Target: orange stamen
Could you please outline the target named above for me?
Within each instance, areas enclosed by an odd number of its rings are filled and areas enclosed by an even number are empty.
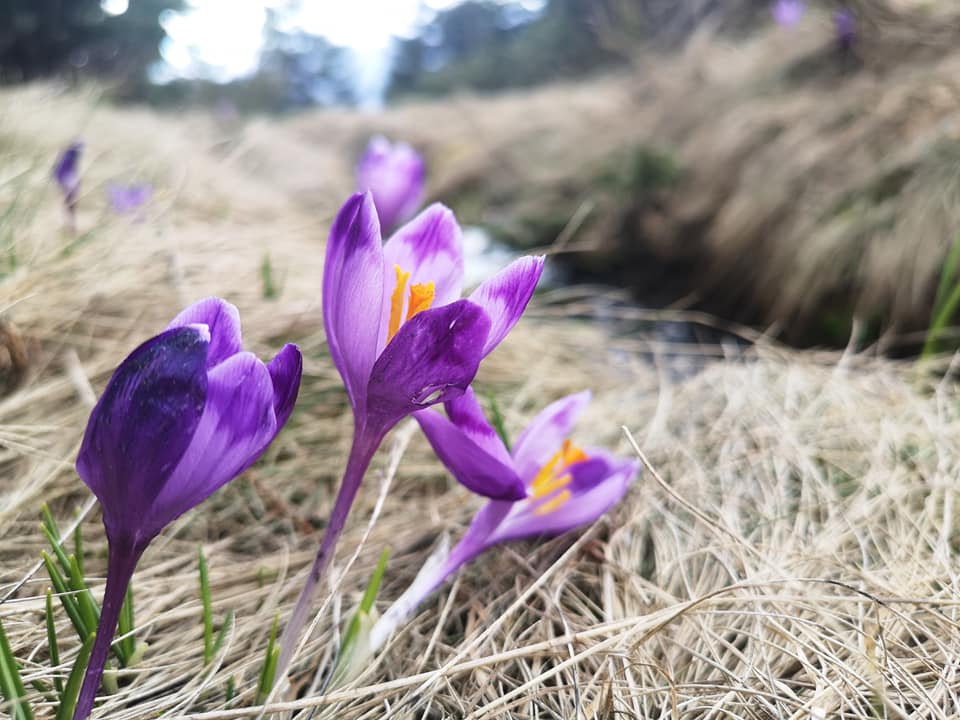
[[[411,286],[408,309],[406,319],[409,320],[420,312],[430,308],[435,296],[435,286],[433,282],[423,284],[415,284]]]
[[[548,514],[555,511],[567,502],[572,496],[570,489],[565,489],[560,493],[536,507],[533,514],[540,516]]]
[[[410,276],[410,272],[404,272],[399,265],[395,265],[396,281],[395,288],[391,296],[391,309],[389,319],[387,340],[388,344],[400,327],[405,296],[406,285]]]
[[[531,483],[532,493],[532,498],[537,499],[546,497],[569,484],[572,478],[569,473],[564,472],[570,465],[588,459],[587,455],[569,440],[565,440],[560,450],[552,456],[550,460],[541,468]],[[550,505],[553,501],[551,500],[543,506]],[[570,491],[565,490],[561,495]]]

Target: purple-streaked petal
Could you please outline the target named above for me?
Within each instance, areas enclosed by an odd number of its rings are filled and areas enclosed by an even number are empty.
[[[422,157],[408,145],[404,143],[391,144],[385,137],[378,136],[372,138],[357,167],[356,178],[358,191],[371,191],[382,228],[386,230],[394,228],[412,216],[421,203],[425,182],[425,165]]]
[[[498,500],[518,500],[526,497],[526,486],[509,464],[505,464],[479,445],[459,427],[436,411],[429,409],[414,414],[439,459],[461,484],[477,494]]]
[[[239,312],[235,306],[217,297],[211,297],[196,302],[177,315],[167,328],[171,329],[196,324],[204,324],[210,329],[210,345],[207,356],[207,369],[212,368],[241,351],[242,347],[241,329]]]
[[[537,415],[517,438],[512,448],[513,464],[519,476],[529,483],[539,470],[561,448],[563,440],[569,435],[580,415],[588,404],[592,395],[589,390],[564,397],[550,404]]]
[[[571,496],[555,509],[546,512],[544,504],[550,501],[550,497],[539,500],[528,500],[516,503],[510,513],[495,529],[488,538],[487,546],[511,540],[540,535],[556,535],[592,522],[604,514],[623,498],[639,467],[637,462],[618,459],[602,454],[571,466],[565,471],[571,475],[571,482],[562,492],[569,490]]]
[[[434,283],[433,308],[459,300],[463,289],[464,267],[461,230],[452,212],[441,204],[433,204],[395,233],[384,246],[385,284],[382,307],[380,335],[378,347],[382,349],[385,345],[393,291],[396,284],[395,265],[411,275],[406,283],[407,293],[412,285]]]
[[[241,473],[257,460],[277,434],[278,429],[274,412],[274,391],[271,376],[266,366],[250,352],[240,352],[209,371],[207,401],[190,443],[153,505],[148,523],[158,531],[177,517],[201,502],[220,487]]]
[[[274,410],[278,432],[284,426],[293,410],[299,391],[302,372],[302,355],[295,344],[286,344],[267,366],[273,384],[274,400]]]
[[[488,422],[471,386],[462,395],[445,403],[444,408],[450,421],[460,429],[463,433],[495,459],[509,467],[513,468],[513,460],[503,441],[492,426]]]
[[[526,256],[516,260],[491,278],[485,281],[470,295],[469,299],[484,308],[491,320],[492,325],[482,353],[485,358],[504,338],[520,318],[532,296],[543,269],[545,256]]]
[[[368,389],[368,414],[371,419],[369,430],[385,432],[405,416],[439,402],[444,402],[462,393],[473,380],[481,359],[480,352],[490,327],[490,320],[480,307],[466,300],[460,300],[454,303],[422,312],[405,323],[377,360],[371,373]]]
[[[341,375],[356,416],[362,419],[366,410],[366,390],[377,355],[377,344],[380,331],[380,313],[384,288],[384,266],[379,223],[371,194],[354,194],[340,210],[331,229],[326,251],[323,282],[323,316],[330,352],[334,363]]]
[[[208,390],[205,366],[210,337],[205,326],[189,326],[169,330],[140,345],[117,368],[91,414],[77,460],[78,474],[99,499],[103,507],[104,522],[112,538],[136,539],[143,517],[186,451],[201,418]]]

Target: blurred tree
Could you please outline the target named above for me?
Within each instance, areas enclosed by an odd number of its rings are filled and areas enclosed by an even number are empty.
[[[102,9],[100,0],[0,0],[0,82],[21,82],[59,74],[76,75],[87,73],[117,79],[124,83],[137,81],[144,75],[148,66],[159,57],[159,44],[165,33],[160,23],[160,16],[165,11],[183,9],[183,0],[131,0],[125,12],[115,15],[108,14]]]

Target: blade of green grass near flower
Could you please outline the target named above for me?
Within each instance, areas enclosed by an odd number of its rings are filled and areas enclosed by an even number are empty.
[[[277,295],[277,290],[274,280],[272,264],[269,253],[265,253],[261,261],[260,270],[262,286],[262,295],[263,299],[270,300],[275,299]]]
[[[63,607],[82,642],[91,635],[91,630],[86,627],[77,605],[76,601],[59,569],[47,553],[42,550],[41,557],[55,591]]]
[[[60,662],[59,647],[53,611],[53,598],[51,590],[47,588],[45,599],[45,620],[49,654],[51,667],[55,668],[60,666]],[[59,697],[62,697],[64,688],[62,679],[58,673],[54,675],[54,686]]]
[[[259,705],[263,703],[269,695],[272,689],[275,678],[280,649],[277,643],[277,634],[279,622],[279,613],[275,616],[268,642],[263,666],[260,675],[256,697],[255,704]]]
[[[128,586],[119,617],[118,634],[122,638],[113,644],[119,647],[122,653],[125,667],[133,663],[136,652],[136,639],[133,634],[135,622],[134,617],[132,582]]]
[[[957,273],[960,262],[960,235],[958,235],[953,244],[941,272],[932,312],[930,325],[921,354],[921,359],[929,357],[938,351],[938,341],[944,330],[950,323],[960,305],[960,278]]]
[[[213,632],[212,600],[209,582],[208,566],[202,547],[198,545],[198,558],[200,589],[202,608],[204,648],[204,665],[209,664],[214,655],[213,648],[214,643]]]
[[[495,396],[492,393],[487,395],[490,406],[492,418],[492,424],[495,430],[509,452],[511,448],[509,437],[507,433],[503,416]]]
[[[390,547],[383,550],[369,582],[365,590],[358,608],[351,618],[341,644],[335,667],[331,676],[331,686],[338,687],[347,677],[356,643],[360,635],[363,624],[370,616],[384,576],[390,553]]]
[[[86,639],[81,647],[67,681],[55,718],[59,720],[73,720],[79,693],[95,639],[94,634]]]
[[[78,524],[74,530],[73,536],[74,542],[74,554],[76,558],[79,570],[82,577],[85,577],[84,564],[84,558],[82,534],[82,530],[81,525]]]
[[[74,591],[79,611],[86,627],[91,628],[96,628],[99,620],[99,608],[94,600],[91,592],[87,587],[84,579],[80,573],[79,566],[75,556],[71,555],[68,558],[69,575],[68,580],[70,588]]]
[[[19,666],[10,646],[2,621],[0,621],[0,689],[9,706],[8,711],[12,720],[33,720],[33,714],[29,702],[26,697],[26,691],[20,673]]]

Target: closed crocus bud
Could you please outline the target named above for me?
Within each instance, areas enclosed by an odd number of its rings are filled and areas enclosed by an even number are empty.
[[[422,157],[406,143],[392,143],[383,136],[377,136],[371,139],[356,169],[357,190],[361,192],[368,191],[372,193],[381,226],[387,233],[412,217],[419,207],[423,197],[425,182],[425,164]]]
[[[97,633],[74,718],[83,720],[90,714],[128,584],[142,552],[164,527],[252,465],[259,458],[289,418],[297,397],[301,374],[301,355],[295,345],[286,345],[268,365],[242,349],[238,309],[215,297],[186,308],[165,331],[137,347],[117,368],[91,414],[77,461],[78,474],[99,499],[109,548],[106,590]]]
[[[74,141],[59,155],[53,170],[53,176],[64,194],[64,203],[71,220],[75,214],[80,185],[79,163],[83,148],[83,143],[79,141]]]

